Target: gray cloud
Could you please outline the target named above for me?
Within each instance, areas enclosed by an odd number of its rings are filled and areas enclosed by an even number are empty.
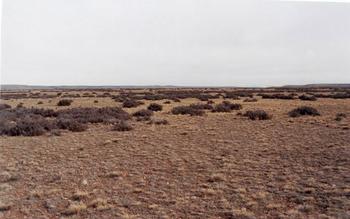
[[[3,0],[2,34],[2,83],[33,84],[46,84],[135,85],[167,84],[180,85],[221,85],[244,86],[296,84],[325,82],[338,83],[350,82],[350,4],[344,3],[279,2],[275,1],[187,0],[172,1],[168,0],[129,0]]]

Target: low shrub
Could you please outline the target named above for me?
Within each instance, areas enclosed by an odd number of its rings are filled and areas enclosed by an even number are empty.
[[[200,116],[204,115],[204,111],[200,109],[196,109],[190,106],[176,106],[178,107],[174,107],[171,111],[172,114],[177,115],[184,115],[188,114],[186,115],[196,116]]]
[[[23,102],[19,102],[21,103],[17,104],[16,108],[20,108],[24,107],[24,103]]]
[[[255,98],[246,98],[248,99],[244,99],[243,102],[255,102],[259,101]]]
[[[130,119],[130,115],[122,109],[118,107],[104,107],[102,108],[74,108],[63,110],[58,111],[58,118],[69,118],[77,121],[81,123],[103,123],[108,124],[113,123],[119,120],[126,120]]]
[[[306,95],[303,95],[299,96],[300,101],[301,100],[308,101],[315,101],[318,99],[314,96]]]
[[[137,118],[137,121],[145,121],[150,120],[151,116],[153,115],[153,111],[147,109],[144,109],[137,111],[131,115]]]
[[[132,126],[125,121],[123,120],[121,120],[114,124],[112,130],[115,131],[129,131],[133,129]]]
[[[288,114],[290,117],[297,117],[307,115],[315,116],[319,116],[320,114],[315,108],[307,106],[303,106],[296,108],[290,111]]]
[[[253,111],[247,111],[242,115],[245,116],[252,120],[268,120],[272,118],[272,116],[268,114],[268,113],[263,110],[257,110]]]
[[[37,103],[38,105],[43,104],[43,101],[38,101]]]
[[[273,94],[258,94],[258,96],[260,96],[264,99],[275,99],[290,100],[294,99],[294,95],[292,94],[287,95],[282,93],[277,93]]]
[[[340,121],[344,118],[346,118],[346,114],[344,113],[337,113],[336,116],[335,120],[338,121]]]
[[[242,109],[242,108],[241,104],[238,104],[232,103],[228,101],[223,101],[222,103],[218,104],[216,104],[212,111],[213,112],[231,112],[233,110],[238,110]]]
[[[165,104],[171,104],[171,101],[164,101],[166,102],[162,102]]]
[[[161,111],[163,109],[162,105],[155,103],[151,103],[148,107],[147,109],[153,111]]]
[[[16,121],[3,121],[1,122],[0,135],[17,136],[38,136],[43,134],[47,131],[49,131],[55,128],[55,126],[52,122],[42,118],[38,117],[33,117],[28,116]]]
[[[126,108],[132,108],[137,107],[145,103],[143,103],[143,102],[132,99],[128,99],[123,102],[123,107]]]
[[[213,104],[216,103],[212,100],[209,100],[208,99],[207,104]]]
[[[190,104],[190,107],[195,109],[202,110],[212,110],[213,108],[213,106],[209,104],[195,103],[197,104]]]
[[[70,106],[73,101],[74,100],[66,99],[61,99],[57,104],[57,106]]]
[[[62,118],[57,121],[57,127],[60,129],[66,129],[73,132],[81,132],[87,130],[87,125],[85,124],[83,124],[75,120],[71,119],[66,119]]]
[[[7,104],[0,103],[0,110],[9,109],[11,108],[11,106]]]
[[[166,125],[170,123],[165,119],[154,119],[152,120],[147,124],[163,125]]]

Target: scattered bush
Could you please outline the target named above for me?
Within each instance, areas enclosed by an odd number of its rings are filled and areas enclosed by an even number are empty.
[[[200,116],[204,115],[204,111],[200,109],[196,109],[190,106],[176,106],[178,107],[174,107],[171,111],[172,114],[177,115],[182,114],[180,115],[185,115],[187,114],[193,116]]]
[[[303,95],[299,96],[300,101],[301,100],[308,101],[315,101],[318,99],[314,96],[304,95]]]
[[[163,109],[162,105],[155,103],[151,103],[148,107],[147,109],[153,111],[161,111]]]
[[[77,121],[81,123],[103,123],[108,124],[113,123],[119,120],[128,120],[130,117],[130,115],[122,109],[118,107],[104,107],[102,108],[75,108],[63,110],[58,111],[58,118],[69,118]]]
[[[315,108],[307,106],[303,106],[296,108],[289,112],[288,115],[291,117],[297,117],[307,115],[315,116],[319,116],[320,114]]]
[[[208,99],[207,104],[213,104],[216,103],[212,100],[209,100]]]
[[[131,115],[135,116],[133,117],[137,117],[137,120],[140,121],[150,120],[150,118],[153,114],[153,111],[147,109],[143,109],[138,111],[137,111]]]
[[[119,122],[122,120],[126,120],[130,118],[129,114],[120,108],[115,107],[95,108],[75,108],[56,111],[49,109],[29,108],[21,107],[23,108],[5,109],[0,111],[0,135],[19,136],[19,135],[28,136],[37,136],[56,129],[66,129],[73,132],[83,131],[87,129],[87,123],[112,123]]]
[[[268,113],[263,110],[257,110],[253,111],[247,111],[242,115],[245,116],[252,120],[268,120],[272,118],[272,116],[268,114]]]
[[[238,110],[242,109],[242,108],[241,104],[230,103],[229,101],[223,101],[222,103],[215,105],[215,106],[212,111],[213,112],[231,112],[233,110]]]
[[[114,131],[129,131],[133,129],[132,126],[125,121],[124,120],[120,120],[122,121],[117,121],[119,122],[115,123],[112,129]]]
[[[346,118],[346,114],[344,113],[337,113],[336,116],[335,120],[338,121],[340,121],[344,118]]]
[[[294,95],[292,94],[286,95],[282,93],[278,93],[274,94],[258,94],[258,96],[260,96],[264,99],[276,99],[289,100],[294,99]]]
[[[94,103],[98,103],[99,101],[98,100],[94,100]]]
[[[194,104],[191,104],[190,107],[195,109],[202,110],[212,110],[213,108],[213,106],[209,104],[205,104],[198,103]]]
[[[66,99],[61,99],[57,104],[57,106],[70,106],[73,101],[74,100]]]
[[[165,101],[164,104],[171,104],[171,101]]]
[[[7,104],[4,104],[0,103],[0,110],[8,109],[12,107],[11,106]]]
[[[33,117],[28,116],[16,121],[6,121],[2,120],[0,123],[1,123],[0,128],[0,135],[17,136],[38,136],[43,134],[47,131],[49,131],[54,128],[55,128],[54,123],[39,117]]]
[[[38,101],[37,105],[38,104],[39,105],[44,103],[42,101]]]
[[[23,102],[19,102],[21,103],[17,104],[16,108],[20,108],[24,107],[24,103]]]
[[[166,125],[170,123],[165,119],[154,119],[150,121],[149,124],[164,125]]]
[[[87,130],[87,125],[85,124],[83,124],[75,120],[71,119],[66,119],[62,118],[57,121],[57,127],[60,129],[66,129],[73,132],[81,132]]]
[[[244,99],[243,102],[255,102],[259,101],[255,98],[246,98],[248,99]]]
[[[132,99],[128,99],[123,102],[123,107],[127,108],[131,108],[138,107],[140,105],[144,104],[143,102]]]

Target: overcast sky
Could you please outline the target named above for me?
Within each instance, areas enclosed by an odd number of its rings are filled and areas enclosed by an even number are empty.
[[[350,3],[266,1],[204,0],[41,0],[3,0],[1,37],[2,47],[2,63],[1,84],[59,85],[175,85],[214,86],[261,86],[314,83],[350,83]]]

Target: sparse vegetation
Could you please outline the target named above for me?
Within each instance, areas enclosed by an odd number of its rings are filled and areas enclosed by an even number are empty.
[[[337,121],[341,121],[342,119],[346,118],[346,114],[344,113],[337,113],[336,116],[335,120]]]
[[[315,108],[307,106],[303,106],[296,108],[289,112],[288,115],[291,117],[296,117],[308,115],[313,116],[319,116],[320,114]]]
[[[306,95],[303,95],[299,96],[300,101],[301,100],[308,101],[315,101],[318,99],[314,96]]]
[[[184,115],[188,114],[186,115],[197,116],[201,116],[205,114],[203,110],[194,108],[190,106],[176,106],[178,107],[174,107],[171,111],[172,114],[177,115]]]
[[[112,130],[115,131],[131,131],[133,129],[131,125],[125,121],[123,120],[116,122],[113,126]]]
[[[138,121],[143,121],[150,120],[151,116],[153,115],[153,111],[146,109],[141,109],[143,110],[136,111],[136,112],[131,115],[135,117],[136,117]]]
[[[162,105],[155,103],[151,103],[148,107],[147,109],[153,111],[161,111],[163,109]]]
[[[232,103],[228,101],[223,101],[222,103],[215,105],[215,106],[212,111],[213,112],[231,112],[233,110],[238,110],[242,109],[242,108],[241,104],[233,103]]]
[[[11,106],[7,104],[0,103],[0,110],[8,109],[12,107]]]
[[[272,118],[272,116],[263,110],[256,110],[252,111],[247,111],[242,115],[245,116],[252,120],[268,120]]]
[[[143,103],[143,102],[132,99],[128,99],[123,102],[123,107],[128,108],[132,108],[137,107],[145,103]]]
[[[62,99],[58,101],[60,102],[57,103],[57,106],[70,106],[73,101],[74,100],[66,99]]]

